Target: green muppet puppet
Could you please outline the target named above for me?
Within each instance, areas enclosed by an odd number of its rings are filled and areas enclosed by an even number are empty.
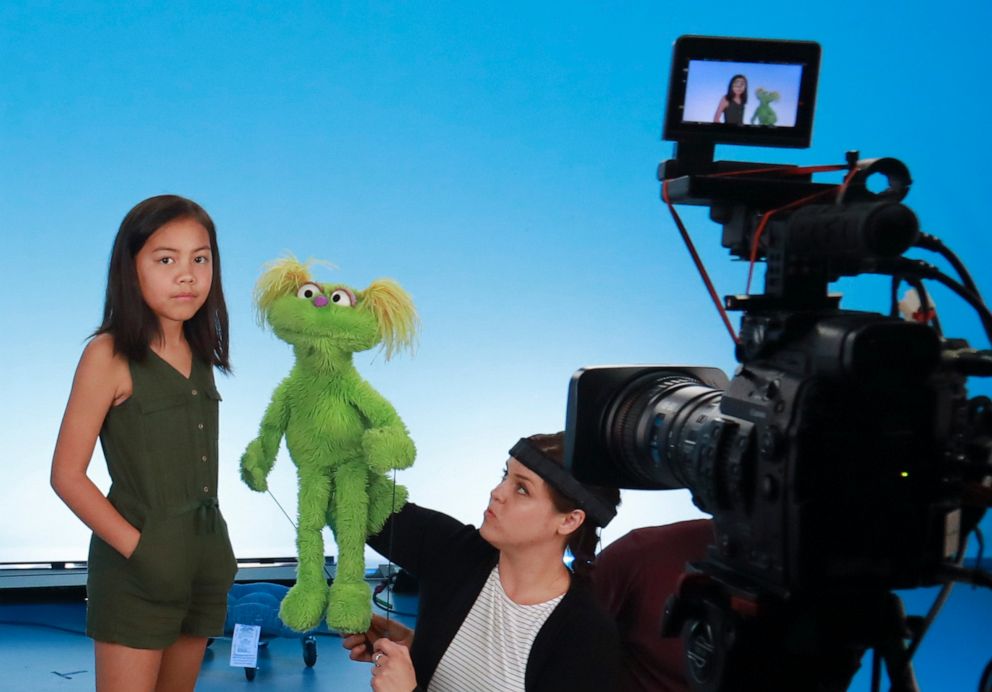
[[[367,631],[371,617],[371,592],[364,579],[364,545],[367,535],[380,531],[387,517],[406,503],[406,488],[394,485],[385,472],[411,466],[415,456],[414,444],[394,408],[359,375],[352,362],[352,354],[383,344],[387,361],[398,348],[413,348],[419,319],[409,295],[396,283],[387,279],[374,280],[363,292],[338,284],[319,284],[313,281],[306,265],[291,257],[271,263],[256,285],[255,300],[260,324],[268,323],[276,336],[292,345],[296,361],[289,375],[277,387],[261,422],[259,434],[248,446],[241,460],[241,477],[252,490],[267,491],[266,477],[272,468],[283,436],[297,470],[299,483],[297,540],[298,558],[297,582],[282,601],[279,618],[288,626],[301,632],[315,627],[325,615],[330,628],[350,633]],[[338,546],[338,572],[329,590],[324,575],[324,545],[321,533],[323,526],[330,525]]]
[[[774,126],[777,121],[777,116],[771,104],[779,99],[781,95],[776,91],[769,91],[759,87],[756,91],[756,95],[760,102],[752,116],[750,122],[753,126],[757,120],[758,125],[769,126]]]

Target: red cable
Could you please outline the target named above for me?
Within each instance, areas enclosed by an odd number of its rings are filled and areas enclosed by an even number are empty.
[[[755,231],[752,243],[748,276],[745,293],[750,293],[750,287],[752,279],[754,266],[757,260],[757,257],[760,239],[770,218],[776,213],[798,207],[803,205],[825,195],[834,193],[835,189],[831,188],[817,192],[794,201],[781,207],[769,211],[764,214]]]
[[[745,292],[749,294],[752,280],[754,267],[757,260],[759,241],[771,216],[779,212],[803,205],[827,194],[837,191],[842,195],[856,171],[853,167],[845,177],[841,185],[836,188],[821,191],[795,201],[782,207],[766,212],[763,216],[755,232],[752,244],[747,282]],[[847,167],[838,165],[821,166],[806,167],[810,170],[816,172],[814,168],[820,171],[839,170]]]
[[[663,184],[662,193],[663,199],[668,207],[697,268],[714,302],[729,333],[735,344],[739,344],[740,340],[736,334],[725,309],[688,234],[668,195],[668,186],[669,180],[666,179]]]
[[[715,305],[731,337],[737,345],[741,342],[735,332],[725,308],[718,295],[688,233],[668,195],[669,179],[663,180],[662,197],[670,212]],[[856,171],[852,167],[840,186],[817,192],[765,213],[762,218],[755,232],[752,244],[746,289],[745,293],[749,294],[755,264],[757,260],[759,241],[769,220],[774,214],[806,204],[829,193],[834,193],[839,190],[842,195]],[[772,167],[740,170],[714,174],[713,177],[724,177],[774,172],[790,175],[803,175],[820,172],[830,172],[850,168],[843,164],[797,167]]]
[[[712,174],[711,177],[726,177],[744,175],[751,175],[764,173],[777,172],[786,175],[802,175],[821,172],[830,172],[839,170],[843,170],[849,167],[845,164],[833,164],[829,165],[809,166],[804,167],[788,166],[775,166],[764,168],[747,169],[735,171],[729,171]]]

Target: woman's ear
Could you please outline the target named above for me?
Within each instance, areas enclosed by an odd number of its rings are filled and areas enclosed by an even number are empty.
[[[585,522],[586,515],[583,509],[574,509],[569,512],[564,514],[561,522],[559,526],[558,533],[562,535],[569,535],[573,533]]]

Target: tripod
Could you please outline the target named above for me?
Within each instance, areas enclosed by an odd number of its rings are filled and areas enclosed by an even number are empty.
[[[875,650],[877,666],[884,662],[893,692],[919,692],[906,643],[910,631],[900,598],[886,590],[840,590],[801,597],[778,598],[733,586],[700,571],[684,577],[678,593],[668,600],[662,632],[668,636],[682,635],[685,648],[687,677],[693,690],[708,692],[840,692],[846,691],[866,651]]]

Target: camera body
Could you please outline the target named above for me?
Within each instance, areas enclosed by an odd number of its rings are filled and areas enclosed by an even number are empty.
[[[911,247],[924,245],[915,214],[901,202],[911,184],[908,169],[895,158],[861,162],[851,151],[843,185],[813,183],[811,174],[788,165],[713,161],[714,143],[809,146],[820,47],[808,42],[690,37],[676,42],[664,136],[675,141],[675,158],[658,166],[665,202],[709,206],[711,218],[724,226],[722,243],[735,257],[766,262],[764,294],[725,297],[726,308],[743,312],[735,353],[740,365],[730,382],[718,369],[667,365],[582,368],[572,377],[568,397],[565,462],[580,481],[624,488],[658,489],[689,488],[696,506],[713,515],[715,538],[704,561],[693,563],[666,615],[665,633],[684,635],[691,684],[701,690],[745,689],[784,690],[845,688],[866,647],[884,651],[896,689],[912,689],[900,607],[889,591],[944,582],[985,508],[965,501],[966,488],[992,485],[992,405],[986,397],[967,397],[967,375],[992,374],[991,354],[974,352],[963,340],[944,338],[930,321],[840,309],[840,296],[827,293],[830,281],[874,272],[893,276],[893,292],[902,279],[922,291],[923,265],[901,257]],[[746,83],[778,94],[778,113],[749,119],[739,80],[747,74]],[[973,284],[959,291],[978,311],[990,336],[992,321]],[[731,101],[742,101],[743,118],[717,122]],[[872,193],[866,180],[877,173],[888,179],[888,189]]]
[[[958,550],[963,510],[957,493],[966,478],[969,461],[964,443],[973,427],[963,375],[942,366],[940,342],[929,327],[871,313],[840,311],[777,311],[746,314],[742,330],[744,361],[729,383],[714,369],[665,366],[582,369],[570,381],[566,449],[573,473],[583,481],[625,488],[658,489],[689,488],[698,507],[713,515],[716,539],[705,562],[708,570],[733,586],[785,600],[794,594],[858,588],[906,588],[938,582],[939,567]]]

